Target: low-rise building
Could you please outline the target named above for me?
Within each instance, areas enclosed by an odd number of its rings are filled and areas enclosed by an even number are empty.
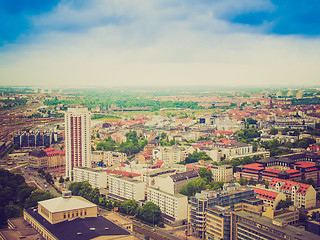
[[[44,239],[49,240],[90,239],[123,239],[127,240],[136,239],[128,231],[120,227],[103,217],[97,215],[97,205],[94,204],[79,196],[71,196],[71,191],[63,192],[62,197],[55,198],[38,202],[38,208],[25,209],[23,213],[24,220],[32,226],[35,230],[39,232]],[[133,229],[130,226],[128,230]]]

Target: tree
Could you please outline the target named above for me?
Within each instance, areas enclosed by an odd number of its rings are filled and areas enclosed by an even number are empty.
[[[208,168],[199,168],[198,173],[202,179],[206,180],[207,184],[208,183],[212,181],[212,177],[213,175],[212,171],[207,169]]]
[[[64,183],[64,178],[61,176],[60,175],[59,183],[62,183],[60,184]]]
[[[123,202],[120,208],[120,212],[124,213],[124,214],[133,216],[136,215],[138,210],[139,204],[136,200],[130,199],[131,200],[127,200]]]
[[[140,219],[146,222],[154,225],[155,224],[159,223],[161,220],[161,212],[160,207],[155,204],[152,202],[148,202],[140,208],[139,213],[138,215]]]
[[[269,132],[270,135],[274,135],[278,134],[278,129],[277,129],[273,127],[272,129],[271,127],[271,130]]]
[[[293,205],[293,202],[290,197],[287,197],[286,200],[280,200],[276,208],[276,210],[282,209],[283,208],[287,208],[292,205]]]
[[[208,181],[202,178],[200,178],[191,181],[186,184],[181,188],[180,193],[189,197],[193,196],[197,193],[202,191],[202,190],[206,189],[207,182]]]
[[[14,204],[12,203],[14,202],[10,202],[9,204],[5,206],[5,214],[7,219],[12,218],[18,217],[22,216],[22,209],[18,206]]]
[[[301,222],[305,222],[308,218],[307,212],[304,210],[300,209],[299,212],[299,221]]]

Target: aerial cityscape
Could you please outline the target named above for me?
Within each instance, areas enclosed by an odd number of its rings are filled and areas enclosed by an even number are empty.
[[[311,240],[320,238],[320,16],[320,3],[311,0],[299,1],[251,0],[174,1],[98,0],[36,0],[30,1],[4,0],[0,3],[0,178],[0,239],[61,240],[83,239],[166,240],[234,240],[238,239],[259,240]]]

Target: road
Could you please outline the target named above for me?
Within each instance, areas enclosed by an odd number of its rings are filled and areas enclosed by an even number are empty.
[[[33,182],[37,185],[40,190],[49,192],[53,195],[57,197],[61,196],[51,185],[46,182],[46,180],[39,176],[36,170],[26,167],[22,172],[25,178],[26,182]]]

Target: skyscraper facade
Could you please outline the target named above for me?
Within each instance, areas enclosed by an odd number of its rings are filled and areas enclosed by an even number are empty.
[[[90,133],[90,129],[91,121],[90,114],[87,108],[69,108],[65,115],[65,140],[66,162],[66,177],[73,179],[72,171],[74,167],[91,167],[91,152]]]

